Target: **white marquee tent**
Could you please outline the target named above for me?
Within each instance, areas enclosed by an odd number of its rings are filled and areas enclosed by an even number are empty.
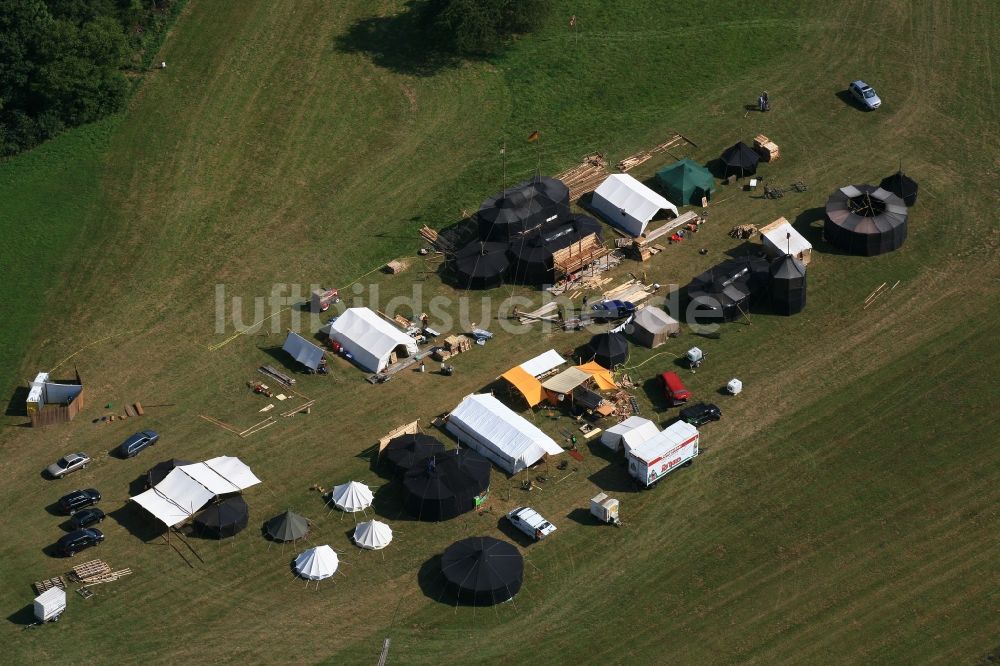
[[[330,325],[329,334],[330,338],[340,343],[361,367],[372,372],[380,372],[389,364],[393,352],[400,356],[409,356],[417,353],[418,349],[414,339],[386,321],[373,311],[367,308],[349,308]]]
[[[601,443],[615,451],[625,447],[626,452],[659,433],[656,424],[648,419],[637,416],[632,416],[618,424],[609,428],[601,434]]]
[[[633,236],[639,236],[644,232],[649,221],[662,209],[671,210],[676,217],[678,213],[677,207],[662,196],[627,174],[612,174],[594,191],[591,206],[608,222],[622,229]]]
[[[222,456],[199,463],[174,468],[158,485],[130,499],[139,504],[167,526],[172,527],[185,521],[218,495],[238,492],[261,482],[246,465],[236,457]]]
[[[289,331],[282,348],[286,352],[292,356],[295,360],[309,368],[315,370],[319,367],[320,363],[324,356],[324,350],[296,333]]]
[[[563,453],[563,449],[557,443],[535,426],[511,410],[490,394],[473,394],[466,397],[448,416],[446,427],[460,442],[473,448],[509,473],[513,474],[532,465],[547,454],[554,455]]]
[[[335,551],[328,545],[323,545],[303,551],[295,560],[295,571],[301,576],[309,580],[321,580],[331,577],[337,570],[339,566],[339,559]]]
[[[384,548],[392,541],[393,535],[391,528],[386,524],[376,520],[372,520],[358,524],[353,534],[353,538],[357,546],[365,549],[376,550]]]
[[[537,377],[567,362],[556,351],[551,349],[542,354],[521,364],[519,367],[532,376]]]
[[[351,481],[347,483],[335,486],[331,494],[331,500],[337,508],[350,513],[362,511],[370,506],[373,500],[373,494],[367,485],[356,481]]]

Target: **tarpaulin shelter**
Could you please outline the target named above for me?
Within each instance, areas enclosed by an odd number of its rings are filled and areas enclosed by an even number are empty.
[[[690,301],[697,305],[693,316],[695,320],[722,321],[733,321],[749,313],[751,300],[756,300],[763,294],[767,293],[770,285],[770,266],[767,260],[759,257],[747,256],[726,260],[692,279],[687,288],[687,295]]]
[[[147,471],[148,487],[155,486],[167,476],[167,474],[177,467],[193,464],[193,461],[178,459],[170,459],[165,461],[158,463]]]
[[[536,232],[513,239],[508,249],[512,261],[509,276],[513,282],[524,284],[552,284],[556,279],[553,255],[592,234],[596,235],[599,240],[603,239],[603,229],[600,223],[588,216],[576,215],[569,222],[556,226],[548,226]]]
[[[287,352],[292,358],[308,368],[315,370],[318,368],[325,354],[324,350],[296,333],[289,331],[282,347],[283,351]]]
[[[740,141],[724,151],[720,158],[724,168],[724,176],[734,176],[740,178],[755,174],[760,159],[758,153],[741,141]]]
[[[571,367],[547,379],[542,385],[546,393],[549,402],[556,404],[567,396],[571,396],[576,389],[584,385],[591,380],[591,375],[575,367]]]
[[[429,456],[445,453],[445,445],[432,436],[420,433],[406,434],[393,438],[382,451],[381,457],[391,465],[397,473],[402,474],[412,468],[415,464]]]
[[[473,450],[461,449],[453,453],[446,453],[429,457],[417,463],[404,475],[403,482],[404,496],[403,503],[410,514],[423,521],[443,521],[473,510],[488,492],[490,477],[490,462]]]
[[[364,549],[375,550],[379,550],[384,548],[392,541],[393,535],[391,528],[386,524],[376,520],[359,523],[354,530],[353,537],[355,544]]]
[[[590,361],[576,367],[578,369],[591,375],[595,382],[599,390],[606,391],[613,390],[619,387],[615,383],[612,372],[595,361]]]
[[[901,198],[907,207],[911,207],[916,203],[918,191],[918,184],[913,180],[907,176],[901,171],[883,179],[879,186]]]
[[[515,545],[490,537],[471,537],[456,542],[447,548],[442,556],[441,565],[446,584],[446,591],[460,603],[475,605],[492,605],[509,600],[517,594],[523,584],[523,558]]]
[[[220,539],[234,536],[247,527],[249,516],[249,508],[242,496],[235,495],[210,505],[202,510],[194,517],[193,524],[196,530],[202,537]]]
[[[555,455],[563,453],[563,449],[545,433],[489,394],[474,394],[466,396],[458,406],[447,416],[446,429],[462,443],[474,449],[511,474],[515,473],[532,465],[546,455]]]
[[[550,349],[542,354],[521,364],[519,367],[536,378],[567,362],[556,351]]]
[[[535,377],[530,374],[520,366],[515,366],[500,376],[523,396],[529,407],[533,407],[540,403],[544,398],[544,393],[541,382]]]
[[[791,315],[802,311],[805,307],[807,286],[806,267],[791,255],[784,255],[773,260],[771,264],[771,284],[772,308],[777,314],[786,315]]]
[[[824,236],[827,242],[851,254],[874,256],[898,249],[906,241],[908,217],[906,205],[900,197],[885,189],[866,184],[844,186],[830,196],[826,205],[826,218],[824,226]]]
[[[330,497],[331,502],[339,509],[346,512],[351,513],[362,511],[370,506],[374,498],[373,493],[367,485],[356,481],[351,481],[347,483],[335,486],[332,491]]]
[[[617,451],[625,447],[627,451],[659,433],[659,429],[653,421],[639,416],[631,416],[620,423],[605,430],[601,435],[601,443],[613,450]]]
[[[452,260],[458,287],[464,289],[488,289],[495,288],[504,283],[510,267],[510,258],[508,254],[508,244],[501,242],[494,242],[475,240],[467,244],[453,255]]]
[[[265,526],[265,531],[268,536],[276,541],[287,542],[295,541],[303,538],[308,534],[310,527],[309,521],[304,517],[289,510],[268,520]]]
[[[335,551],[328,545],[321,545],[302,552],[295,560],[294,567],[297,574],[302,577],[309,580],[321,580],[331,577],[337,570],[339,566],[339,559]]]
[[[681,205],[700,205],[703,198],[710,199],[716,187],[714,178],[707,168],[688,158],[684,158],[672,164],[665,166],[656,172],[657,181],[669,200],[676,202]]]
[[[416,341],[393,325],[389,323],[369,308],[359,307],[348,309],[332,323],[329,334],[331,339],[339,343],[361,367],[372,372],[380,372],[398,357],[406,357],[416,354],[418,350]]]
[[[611,224],[634,236],[639,236],[644,232],[650,220],[661,210],[670,210],[675,216],[679,213],[675,205],[633,177],[627,174],[612,174],[594,191],[591,203],[592,208]]]
[[[766,253],[772,257],[781,257],[786,254],[790,254],[800,261],[803,265],[808,265],[811,260],[812,245],[782,216],[759,230],[763,247]]]
[[[629,356],[627,340],[622,333],[608,332],[593,336],[587,345],[586,354],[602,366],[608,368],[613,368],[626,362]]]
[[[668,315],[660,308],[653,306],[646,306],[636,313],[631,323],[631,336],[636,343],[651,348],[655,348],[666,343],[670,336],[678,334],[680,330],[679,322]]]
[[[507,243],[522,233],[541,227],[558,224],[569,218],[571,214],[569,208],[569,190],[561,181],[550,177],[535,177],[505,190],[485,200],[477,213],[479,236],[480,240],[489,240]]]

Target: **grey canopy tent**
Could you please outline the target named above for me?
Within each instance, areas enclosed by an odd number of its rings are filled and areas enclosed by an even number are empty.
[[[309,530],[310,524],[306,518],[289,510],[268,520],[265,526],[265,532],[272,539],[276,541],[289,542],[304,538],[307,534]]]
[[[626,331],[631,333],[633,340],[637,343],[647,347],[654,348],[666,343],[669,337],[680,332],[679,322],[668,315],[660,308],[653,306],[647,306],[637,312],[629,326],[626,327]]]

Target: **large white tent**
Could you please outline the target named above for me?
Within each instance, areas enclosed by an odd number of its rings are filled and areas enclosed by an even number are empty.
[[[363,549],[377,550],[384,548],[392,541],[393,535],[391,528],[386,524],[376,520],[372,520],[358,524],[354,531],[353,538],[356,544]]]
[[[350,513],[362,511],[370,506],[373,500],[373,494],[367,485],[356,481],[351,481],[347,483],[335,486],[331,494],[331,500],[337,508]]]
[[[519,367],[532,376],[537,377],[567,362],[554,350],[550,350],[542,354],[521,364]]]
[[[295,571],[304,578],[311,580],[321,580],[331,577],[339,567],[339,559],[335,551],[328,545],[323,545],[303,551],[295,560]]]
[[[662,209],[671,210],[676,217],[678,213],[677,207],[662,196],[628,174],[612,174],[594,191],[591,206],[596,211],[608,222],[634,236],[639,236],[644,232],[649,221]]]
[[[409,356],[417,353],[418,349],[414,339],[386,321],[369,308],[349,308],[333,322],[329,330],[330,338],[341,344],[361,367],[372,372],[379,372],[389,365],[393,352],[400,356]]]
[[[620,450],[624,445],[626,452],[659,433],[656,424],[648,419],[638,416],[631,416],[618,424],[609,428],[601,434],[601,443],[615,451]]]
[[[446,427],[460,442],[473,448],[509,473],[513,474],[532,465],[544,456],[562,454],[563,450],[557,443],[535,426],[511,410],[490,394],[473,394],[466,397],[448,416]]]
[[[296,333],[289,331],[283,345],[282,349],[293,357],[298,362],[313,370],[317,369],[325,354],[324,350]]]
[[[222,456],[202,462],[180,466],[174,469],[155,486],[131,499],[140,505],[169,527],[182,523],[198,511],[216,496],[240,491],[261,482],[246,465],[236,457]]]

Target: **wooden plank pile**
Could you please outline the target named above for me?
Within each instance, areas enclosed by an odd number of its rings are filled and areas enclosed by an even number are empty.
[[[648,150],[641,151],[625,158],[616,164],[617,169],[622,172],[626,172],[644,163],[650,159],[655,155],[664,152],[669,152],[669,149],[677,146],[683,143],[689,143],[695,145],[680,134],[674,134],[666,140]]]
[[[595,233],[589,235],[567,247],[553,252],[553,263],[556,274],[560,276],[570,275],[603,258],[610,254],[611,250],[605,247]]]
[[[608,175],[606,157],[600,153],[593,153],[584,157],[580,164],[557,175],[556,178],[564,183],[569,189],[571,202],[575,201],[585,194],[593,191],[601,184]]]
[[[391,260],[383,267],[383,271],[388,274],[397,274],[403,272],[408,266],[405,261],[395,260]]]
[[[437,231],[425,225],[419,230],[419,235],[436,249],[442,252],[449,253],[453,251],[454,249],[448,241],[440,236]]]
[[[746,240],[751,238],[758,234],[758,230],[756,226],[752,224],[746,224],[742,225],[737,225],[731,228],[728,233],[729,237],[736,239]]]
[[[85,583],[88,587],[99,584],[114,582],[123,577],[133,573],[130,567],[115,571],[111,571],[101,574],[81,579],[81,582]]]
[[[629,301],[636,304],[652,295],[651,287],[644,284],[635,279],[630,279],[624,283],[604,292],[602,296],[603,300],[618,300]]]
[[[780,151],[778,146],[765,135],[759,134],[754,138],[754,150],[760,155],[762,160],[766,162],[771,162],[780,158]]]
[[[77,582],[81,582],[88,578],[100,576],[111,572],[111,566],[103,560],[97,559],[82,563],[73,567],[71,572],[67,574],[70,579]]]
[[[288,387],[291,387],[295,385],[296,381],[295,379],[269,365],[267,365],[258,367],[258,372]]]
[[[453,335],[445,338],[441,349],[436,349],[431,358],[437,361],[442,362],[461,353],[471,350],[472,346],[472,342],[470,338],[464,335]]]
[[[66,589],[66,583],[61,576],[56,576],[44,580],[33,583],[34,591],[35,589],[36,596],[54,587],[58,587],[62,589]]]

